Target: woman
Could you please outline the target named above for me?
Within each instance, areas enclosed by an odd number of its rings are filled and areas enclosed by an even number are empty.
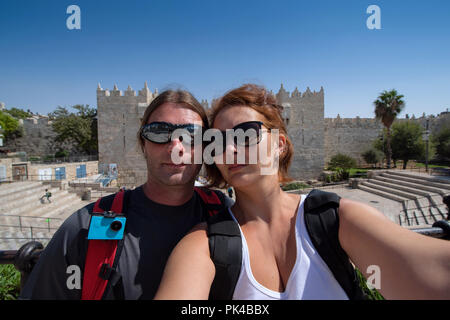
[[[260,130],[256,141],[243,148],[237,143],[226,143],[226,152],[216,152],[213,165],[206,167],[212,185],[222,187],[229,185],[234,187],[236,200],[228,212],[239,225],[242,238],[242,266],[232,299],[347,299],[347,296],[314,248],[306,230],[303,218],[303,206],[306,196],[286,193],[280,187],[280,183],[290,180],[287,174],[293,151],[281,115],[281,108],[277,106],[275,98],[264,89],[255,85],[245,85],[227,93],[213,108],[211,116],[212,127],[224,132],[228,129],[247,128],[252,127]],[[356,267],[364,273],[371,266],[377,266],[380,271],[380,292],[386,299],[450,299],[450,246],[448,242],[419,235],[396,225],[375,209],[364,204],[346,199],[341,199],[339,205],[339,243]],[[200,224],[181,240],[173,251],[167,265],[156,299],[207,299],[216,271],[209,252],[206,224]],[[259,152],[257,163],[249,163],[251,152],[259,151],[262,146],[268,146],[267,156]],[[263,163],[270,165],[278,164],[278,170],[273,174],[261,174],[264,168]],[[235,164],[241,152],[245,153],[246,164]],[[234,156],[234,164],[225,161],[225,154]]]

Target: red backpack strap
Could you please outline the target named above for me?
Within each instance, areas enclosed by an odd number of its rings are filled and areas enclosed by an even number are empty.
[[[112,267],[114,264],[119,240],[89,240],[84,271],[82,291],[82,300],[101,300],[109,280],[117,281],[117,274],[114,275]],[[102,213],[106,211],[112,211],[116,213],[122,213],[123,209],[124,195],[124,191],[121,191],[116,194],[112,203],[111,208],[101,208],[101,201],[103,198],[98,199],[94,206],[93,213]]]
[[[201,198],[206,205],[209,216],[213,216],[217,214],[223,207],[223,201],[215,191],[206,188],[198,187],[194,187],[194,189]]]

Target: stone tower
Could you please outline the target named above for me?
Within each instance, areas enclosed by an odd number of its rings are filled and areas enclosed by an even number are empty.
[[[140,126],[141,119],[147,107],[157,94],[156,89],[153,94],[145,81],[143,89],[137,93],[129,86],[123,93],[115,84],[113,90],[103,89],[98,84],[97,93],[97,103],[99,159],[99,170],[111,164],[117,164],[119,174],[118,179],[119,185],[134,186],[138,186],[146,181],[146,163],[141,150],[136,136]]]
[[[283,106],[283,115],[287,128],[288,134],[293,144],[294,150],[294,154],[289,173],[293,179],[298,180],[317,179],[323,171],[325,154],[324,151],[324,91],[322,86],[319,92],[312,92],[308,86],[303,94],[296,88],[291,94],[284,89],[282,84],[276,96],[277,102]]]

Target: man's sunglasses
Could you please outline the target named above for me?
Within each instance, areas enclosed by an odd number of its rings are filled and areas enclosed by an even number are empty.
[[[227,145],[227,135],[230,135],[230,141],[232,137],[232,140],[235,146],[239,146],[248,147],[253,145],[257,145],[261,141],[262,135],[261,129],[264,122],[258,121],[250,121],[241,123],[233,127],[232,130],[220,131],[222,135],[222,150],[220,150],[220,146],[215,146],[215,149],[213,151],[213,156],[216,156],[224,153]],[[211,144],[215,144],[214,140],[213,138]]]
[[[179,129],[183,129],[183,134],[177,137],[182,143],[187,144],[194,145],[195,135],[202,135],[203,128],[201,125],[193,124],[173,124],[165,122],[153,122],[143,126],[141,132],[141,137],[151,142],[159,144],[164,144],[170,142],[173,134],[175,130]],[[202,137],[200,137],[200,141],[202,141]]]

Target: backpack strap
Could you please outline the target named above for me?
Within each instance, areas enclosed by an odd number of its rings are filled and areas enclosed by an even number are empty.
[[[88,247],[87,251],[83,278],[82,295],[82,300],[99,300],[104,298],[107,287],[116,287],[118,284],[120,289],[121,283],[121,276],[116,270],[120,254],[123,247],[123,239],[121,240],[88,240]],[[93,214],[102,214],[111,211],[116,214],[125,215],[126,211],[125,205],[129,196],[129,191],[120,191],[115,194],[98,199],[94,206]],[[123,286],[120,290],[115,290],[116,298],[123,298]]]
[[[225,200],[224,195],[220,192],[210,189],[202,187],[194,187],[194,191],[199,195],[206,207],[207,216],[205,216],[205,221],[209,217],[216,215],[219,211],[223,209]]]
[[[340,245],[338,236],[339,224],[339,218],[338,213],[340,198],[337,194],[314,189],[308,195],[304,203],[304,215],[306,228],[311,239],[320,256],[326,263],[336,279],[351,300],[366,300],[367,296],[359,285],[359,281],[356,272],[347,255]]]
[[[209,296],[209,300],[231,300],[233,295],[238,278],[240,273],[242,261],[242,241],[239,226],[232,218],[228,211],[228,208],[224,208],[217,214],[212,216],[207,219],[207,233],[209,242],[210,256],[215,266],[216,273],[212,284]]]

